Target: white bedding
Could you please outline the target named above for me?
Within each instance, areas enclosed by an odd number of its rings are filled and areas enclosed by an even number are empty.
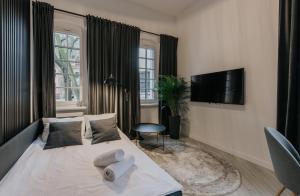
[[[111,196],[115,195],[134,196],[147,196],[166,195],[181,190],[182,186],[177,182],[140,150],[120,131],[121,140],[91,145],[89,140],[84,139],[84,145],[76,146],[72,146],[47,150],[43,150],[44,143],[38,138],[34,141],[4,178],[0,182],[0,195],[6,196],[101,196]],[[127,153],[134,155],[135,159],[135,165],[123,176],[118,179],[114,182],[109,182],[104,179],[102,174],[103,169],[96,168],[93,164],[94,158],[100,154],[117,148],[121,148]]]

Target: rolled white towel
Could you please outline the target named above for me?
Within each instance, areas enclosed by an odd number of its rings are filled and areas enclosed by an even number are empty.
[[[123,160],[119,162],[111,164],[112,165],[107,166],[104,170],[104,178],[109,181],[114,181],[124,174],[133,166],[134,162],[134,156],[130,155]]]
[[[124,154],[125,154],[123,150],[121,149],[116,149],[100,155],[95,158],[94,161],[94,165],[97,167],[105,167],[113,163],[118,162],[124,159]]]

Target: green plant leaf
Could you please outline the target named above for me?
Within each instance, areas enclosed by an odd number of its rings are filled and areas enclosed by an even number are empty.
[[[166,104],[170,109],[173,117],[174,116],[179,115],[181,111],[186,111],[187,107],[187,100],[189,97],[189,87],[187,82],[182,78],[178,78],[174,76],[168,75],[164,76],[162,76],[159,81],[156,85],[155,90],[158,91],[160,101],[161,101]]]

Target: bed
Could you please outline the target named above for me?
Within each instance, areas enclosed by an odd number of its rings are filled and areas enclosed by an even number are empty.
[[[29,141],[34,138],[34,140],[26,150],[26,144],[19,144],[20,138],[15,138],[7,145],[1,146],[0,153],[1,158],[0,179],[2,173],[4,177],[0,180],[0,195],[21,196],[38,196],[42,195],[49,196],[55,195],[74,196],[88,195],[90,196],[99,195],[103,196],[108,195],[141,196],[170,195],[181,195],[182,186],[177,182],[139,149],[119,130],[121,140],[114,141],[91,145],[89,140],[83,138],[83,145],[77,146],[71,146],[47,150],[43,150],[43,143],[39,137],[36,138],[37,130],[36,126],[24,132],[20,137],[25,138],[25,141]],[[109,182],[103,179],[102,174],[103,170],[93,166],[94,157],[100,154],[118,148],[124,149],[125,153],[134,155],[135,159],[135,165],[124,175],[114,182]],[[14,153],[4,159],[1,159],[9,152]],[[19,158],[14,164],[12,160]],[[23,147],[25,152],[21,154]],[[6,174],[6,170],[10,169]]]

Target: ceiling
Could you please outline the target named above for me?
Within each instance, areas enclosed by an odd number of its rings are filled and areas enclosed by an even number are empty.
[[[133,2],[140,5],[145,7],[162,13],[172,17],[176,17],[177,16],[194,3],[198,1],[199,0],[127,0],[125,1]]]
[[[42,0],[50,3],[54,3],[54,5],[60,5],[63,3],[68,3],[69,5],[73,5],[77,4],[83,7],[88,7],[100,10],[103,10],[124,15],[127,15],[140,18],[145,18],[159,20],[165,20],[163,19],[171,20],[175,20],[176,16],[180,15],[183,11],[199,0]],[[68,9],[72,9],[72,6],[68,6]]]

